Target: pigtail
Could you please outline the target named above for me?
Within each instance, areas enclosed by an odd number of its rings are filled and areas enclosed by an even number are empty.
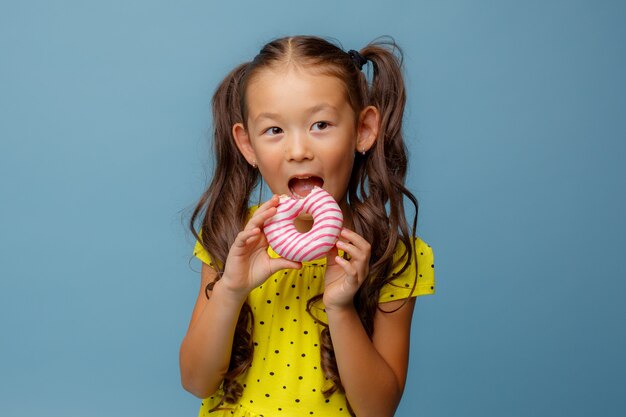
[[[214,170],[212,182],[207,190],[202,195],[191,217],[189,225],[191,232],[213,259],[211,265],[218,273],[215,281],[208,284],[205,290],[207,297],[215,284],[221,277],[230,247],[246,221],[250,194],[259,181],[259,173],[249,165],[237,148],[232,133],[232,125],[243,121],[241,106],[241,83],[249,64],[245,63],[234,69],[219,85],[213,97],[214,153]],[[224,402],[235,403],[242,393],[244,388],[235,378],[245,372],[252,360],[253,350],[252,330],[253,316],[250,304],[244,302],[236,326],[229,366],[222,387],[224,393],[220,402],[214,409],[221,407]],[[196,233],[194,225],[198,216],[202,216],[201,233]]]
[[[368,92],[367,104],[372,105],[379,109],[381,119],[378,137],[372,149],[355,164],[356,175],[352,179],[359,184],[349,190],[354,191],[349,197],[355,202],[354,206],[359,227],[371,242],[380,242],[373,257],[370,267],[372,277],[385,278],[383,284],[391,279],[390,273],[394,265],[390,261],[399,242],[403,243],[404,251],[398,262],[403,264],[400,274],[409,266],[412,259],[413,236],[415,236],[418,210],[418,203],[416,197],[404,186],[408,167],[407,151],[402,134],[402,126],[406,95],[402,72],[402,51],[393,40],[371,43],[359,52],[371,63],[373,73]],[[405,215],[404,200],[405,196],[414,207],[415,213],[410,229]],[[385,228],[368,227],[374,220],[387,219],[387,224]],[[372,294],[365,298],[371,298]]]
[[[372,63],[373,75],[368,97],[368,104],[378,107],[381,117],[379,135],[373,149],[365,162],[365,170],[369,182],[370,198],[376,204],[389,202],[388,213],[390,236],[382,241],[388,243],[380,259],[386,259],[393,254],[399,239],[404,244],[410,262],[412,242],[411,237],[415,235],[418,205],[417,200],[404,184],[408,167],[407,151],[402,133],[402,126],[406,95],[402,72],[402,51],[394,41],[369,44],[361,53]],[[415,206],[415,217],[410,231],[405,215],[404,196]],[[399,230],[400,234],[392,233]]]
[[[217,263],[218,273],[222,269],[230,248],[246,219],[250,194],[259,181],[259,173],[249,165],[237,148],[232,133],[232,125],[243,121],[240,94],[240,85],[249,64],[242,64],[231,72],[218,87],[213,97],[214,153],[214,170],[212,182],[201,198],[191,218],[190,226],[193,234]],[[203,209],[205,212],[200,236],[194,232],[194,221]]]

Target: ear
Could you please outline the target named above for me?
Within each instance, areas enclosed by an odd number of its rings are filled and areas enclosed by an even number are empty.
[[[244,123],[237,123],[233,125],[232,132],[235,142],[239,150],[244,157],[251,166],[256,166],[257,160],[255,152],[251,144],[250,138],[243,124]]]
[[[363,152],[368,152],[374,144],[378,135],[380,123],[380,114],[378,109],[373,106],[368,106],[360,112],[357,128],[357,136],[356,151],[360,153]]]

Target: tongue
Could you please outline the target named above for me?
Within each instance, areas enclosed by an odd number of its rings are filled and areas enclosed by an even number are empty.
[[[309,177],[311,178],[301,179],[295,178],[289,181],[289,187],[290,190],[294,196],[302,198],[307,196],[312,190],[315,186],[322,187],[323,183],[322,179],[318,177]]]

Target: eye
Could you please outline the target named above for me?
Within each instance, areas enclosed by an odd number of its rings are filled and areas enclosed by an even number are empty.
[[[313,130],[324,130],[328,128],[329,127],[329,123],[324,121],[319,121],[315,123],[314,123],[312,127]]]
[[[263,133],[268,135],[273,136],[277,135],[283,132],[281,128],[274,126],[265,130]]]

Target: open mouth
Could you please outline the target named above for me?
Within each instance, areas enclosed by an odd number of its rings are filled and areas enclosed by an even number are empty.
[[[312,190],[316,186],[321,188],[323,186],[324,182],[322,178],[315,176],[297,176],[299,177],[294,177],[289,180],[288,185],[290,191],[293,196],[297,198],[305,198]]]

